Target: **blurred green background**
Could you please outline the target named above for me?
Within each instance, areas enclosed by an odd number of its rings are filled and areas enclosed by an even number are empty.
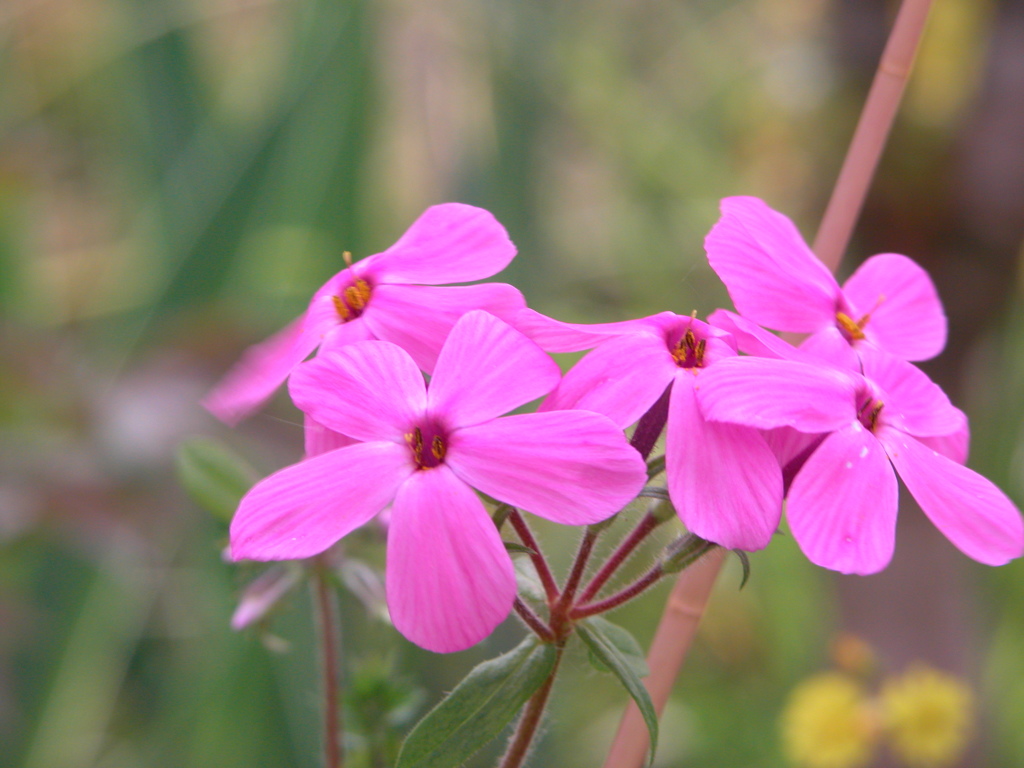
[[[704,260],[702,242],[723,195],[758,194],[813,235],[880,52],[896,4],[868,0],[3,0],[0,14],[0,766],[75,768],[317,766],[318,699],[307,595],[300,589],[263,629],[233,633],[227,625],[242,588],[261,569],[223,563],[226,525],[192,505],[174,479],[174,447],[188,434],[217,435],[266,473],[299,458],[300,414],[283,399],[232,432],[203,413],[197,401],[244,349],[300,313],[313,289],[340,268],[343,249],[360,257],[385,249],[427,205],[454,199],[490,208],[509,230],[520,255],[502,277],[521,288],[534,308],[570,321],[607,321],[667,310],[705,313],[729,300]],[[787,535],[752,558],[753,578],[741,593],[736,562],[725,572],[664,720],[660,766],[783,766],[776,722],[787,693],[798,681],[828,665],[828,643],[840,629],[865,637],[891,672],[918,658],[970,680],[979,701],[978,734],[963,766],[1024,766],[1024,564],[989,570],[958,554],[909,503],[902,512],[896,558],[888,572],[869,578],[839,577],[807,564]],[[1024,311],[1019,270],[1024,219],[1024,1],[937,0],[914,79],[843,270],[880,250],[907,253],[933,273],[951,319],[950,349],[926,368],[973,418],[972,465],[1024,502]],[[512,646],[523,630],[510,620],[479,648],[441,658],[406,644],[347,592],[341,596],[354,765],[369,765],[476,662]],[[576,652],[561,683],[534,766],[598,766],[627,697]],[[615,615],[647,643],[664,602],[664,588]],[[577,532],[542,527],[548,548],[566,562]],[[368,536],[350,546],[379,564],[381,545]]]

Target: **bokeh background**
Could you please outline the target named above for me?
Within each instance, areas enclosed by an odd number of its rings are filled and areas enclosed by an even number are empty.
[[[454,199],[490,208],[509,230],[520,254],[505,273],[536,309],[572,321],[606,321],[666,310],[705,313],[729,300],[704,260],[702,242],[723,195],[758,194],[813,236],[891,22],[896,3],[864,0],[3,0],[0,14],[0,766],[75,768],[317,766],[317,692],[307,593],[299,589],[262,628],[234,634],[227,625],[241,590],[261,569],[222,562],[227,525],[190,502],[175,478],[174,449],[186,435],[216,435],[265,474],[298,458],[301,448],[300,415],[283,398],[234,431],[217,424],[197,404],[243,349],[299,314],[313,289],[340,268],[343,249],[362,257],[388,246],[427,205]],[[957,553],[909,502],[902,511],[896,557],[887,573],[869,578],[840,577],[807,564],[786,534],[752,559],[752,581],[740,592],[737,563],[726,569],[664,721],[660,765],[784,766],[777,720],[790,689],[829,664],[830,641],[841,630],[866,639],[886,672],[920,660],[969,680],[978,702],[977,734],[962,766],[1024,766],[1024,563],[988,570]],[[932,271],[951,319],[950,347],[926,368],[973,418],[972,465],[1024,502],[1024,291],[1019,275],[1024,229],[1024,1],[936,0],[923,52],[842,272],[876,251],[905,252]],[[414,648],[363,609],[368,590],[341,594],[353,765],[384,765],[396,739],[474,664],[512,646],[522,629],[510,621],[480,648],[441,658]],[[560,686],[535,766],[597,766],[627,697],[578,653]],[[616,614],[646,644],[665,600],[661,589]],[[577,533],[543,527],[546,546],[565,562]],[[350,547],[370,563],[380,563],[380,544],[369,535]]]

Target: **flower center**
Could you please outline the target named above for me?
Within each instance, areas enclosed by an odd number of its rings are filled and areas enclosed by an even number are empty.
[[[337,313],[342,322],[347,322],[360,316],[367,305],[371,295],[371,286],[367,281],[358,277],[355,282],[344,290],[341,296],[331,296]]]
[[[704,338],[698,341],[691,328],[687,330],[678,343],[671,351],[672,356],[680,368],[703,368],[703,359],[707,342]]]
[[[863,402],[858,411],[858,418],[861,424],[870,431],[873,432],[878,420],[879,415],[884,407],[884,403],[870,395]]]
[[[405,439],[412,452],[414,461],[419,469],[426,469],[435,467],[442,463],[447,452],[447,441],[441,430],[433,426],[417,427],[411,432],[405,435]]]

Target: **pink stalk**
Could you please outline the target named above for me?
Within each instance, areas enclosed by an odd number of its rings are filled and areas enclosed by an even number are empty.
[[[932,0],[903,0],[845,159],[814,243],[814,252],[834,272],[847,246],[896,114],[922,35]],[[660,717],[689,648],[724,558],[725,552],[717,551],[706,557],[693,567],[682,572],[670,596],[649,651],[648,664],[651,671],[645,682]],[[643,764],[649,741],[645,724],[635,704],[629,704],[603,768],[638,768]]]
[[[933,0],[904,0],[885,48],[852,140],[814,242],[813,250],[832,271],[836,271],[850,238],[900,104]]]

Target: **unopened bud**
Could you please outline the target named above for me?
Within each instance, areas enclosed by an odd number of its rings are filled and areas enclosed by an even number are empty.
[[[695,534],[689,533],[672,542],[667,548],[660,567],[664,573],[675,573],[683,570],[691,565],[701,557],[715,548],[717,544],[705,540]]]
[[[299,582],[301,570],[293,565],[278,564],[270,567],[246,587],[231,620],[231,628],[237,631],[265,618],[278,602],[283,597]]]
[[[665,499],[661,499],[652,504],[648,512],[659,525],[677,517],[677,513],[670,500]]]

